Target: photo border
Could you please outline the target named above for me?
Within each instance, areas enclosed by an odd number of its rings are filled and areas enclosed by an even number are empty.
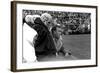
[[[97,27],[98,29],[98,23],[97,25],[98,21],[98,16],[97,18],[98,14],[98,7],[96,6],[82,5],[68,4],[53,3],[49,3],[35,2],[20,1],[11,1],[11,71],[15,72],[26,71],[30,71],[45,70],[49,70],[58,69],[62,69],[77,68],[91,67],[95,67],[98,66],[98,48],[97,50],[98,43],[97,39],[98,41],[98,32]],[[75,66],[61,67],[57,67],[47,68],[35,69],[31,68],[33,69],[18,69],[17,71],[17,56],[16,58],[17,54],[17,44],[16,46],[17,42],[17,20],[16,22],[17,17],[16,19],[17,15],[16,17],[17,13],[16,15],[17,9],[17,4],[28,4],[43,5],[57,6],[61,6],[76,7],[91,8],[95,8],[96,10],[96,60],[95,58],[96,62],[95,65],[89,65]]]

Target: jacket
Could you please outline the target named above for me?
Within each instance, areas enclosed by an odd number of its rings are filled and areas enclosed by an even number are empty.
[[[42,19],[38,18],[34,21],[35,24],[31,27],[36,30],[38,34],[37,39],[35,41],[34,45],[36,53],[36,55],[41,55],[54,54],[56,53],[56,48],[51,34],[47,27],[48,26],[44,26],[46,25],[40,20]]]

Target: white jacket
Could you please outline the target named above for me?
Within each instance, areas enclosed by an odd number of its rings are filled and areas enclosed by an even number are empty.
[[[35,62],[36,61],[35,48],[34,50],[33,40],[34,36],[38,33],[37,32],[25,23],[24,22],[23,29],[23,58],[24,62],[30,63],[31,62]]]

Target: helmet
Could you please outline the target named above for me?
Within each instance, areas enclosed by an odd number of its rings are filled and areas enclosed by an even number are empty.
[[[40,18],[41,18],[41,20],[45,23],[51,22],[52,20],[52,16],[51,15],[47,13],[43,13]]]
[[[27,23],[31,23],[30,22],[34,24],[34,22],[36,18],[40,18],[40,15],[27,15],[25,18],[25,20]]]

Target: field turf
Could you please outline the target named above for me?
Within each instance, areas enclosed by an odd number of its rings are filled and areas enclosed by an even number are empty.
[[[90,45],[91,41],[91,35],[89,34],[83,34],[79,35],[65,35],[61,36],[63,37],[63,44],[64,48],[71,51],[72,55],[70,56],[66,56],[68,57],[60,55],[56,56],[51,56],[51,55],[39,57],[38,60],[39,61],[56,61],[71,60],[80,60],[84,59],[83,60],[92,58],[91,57],[91,43]]]

